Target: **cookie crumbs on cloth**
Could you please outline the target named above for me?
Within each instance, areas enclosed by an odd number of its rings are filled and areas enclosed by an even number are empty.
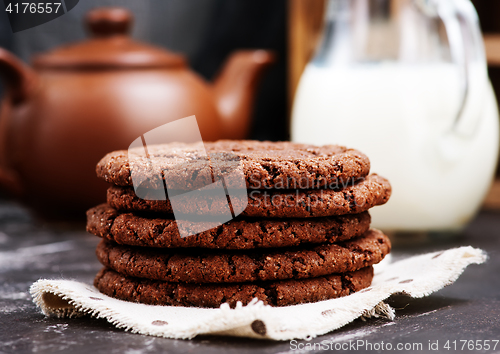
[[[281,340],[301,339],[315,337],[335,330],[360,317],[365,318],[380,316],[394,319],[394,311],[383,301],[393,294],[404,294],[416,298],[424,297],[453,283],[469,264],[480,264],[486,261],[487,257],[484,251],[469,246],[411,257],[391,264],[376,272],[371,286],[361,291],[345,297],[312,303],[281,307],[271,307],[255,300],[245,307],[240,305],[231,310],[226,303],[217,309],[147,305],[119,300],[106,296],[90,285],[74,281],[40,279],[32,285],[30,291],[34,301],[46,316],[73,317],[89,314],[98,318],[105,318],[117,327],[136,333],[179,339],[189,339],[201,334],[224,335],[264,339]]]

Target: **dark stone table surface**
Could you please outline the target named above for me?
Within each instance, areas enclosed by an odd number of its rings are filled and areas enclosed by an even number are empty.
[[[418,344],[422,345],[420,352],[429,352],[438,345],[439,352],[460,352],[478,352],[489,346],[488,352],[500,352],[500,344],[493,348],[500,338],[500,213],[481,212],[460,236],[451,240],[438,239],[395,245],[393,252],[395,258],[464,245],[470,245],[486,250],[490,256],[488,262],[482,265],[470,265],[456,283],[426,298],[416,299],[400,296],[389,299],[390,304],[398,310],[396,320],[373,319],[366,321],[357,320],[341,329],[309,341],[287,342],[275,342],[223,337],[201,337],[188,341],[159,338],[129,333],[115,328],[105,320],[86,317],[75,319],[46,318],[34,305],[28,292],[30,285],[40,278],[58,278],[73,279],[91,284],[94,276],[101,266],[95,258],[94,249],[99,239],[86,233],[83,225],[44,224],[34,220],[23,208],[9,201],[0,201],[0,353],[22,353],[26,352],[49,353],[154,353],[158,352],[179,353],[277,353],[320,352],[327,349],[348,349],[347,345],[354,342],[361,345],[355,351],[363,352],[371,345],[380,352],[390,344],[394,350],[399,343],[419,349]],[[303,350],[294,350],[304,345]],[[449,349],[444,348],[448,340]]]

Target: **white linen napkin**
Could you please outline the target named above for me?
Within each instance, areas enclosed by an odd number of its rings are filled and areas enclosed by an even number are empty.
[[[105,318],[115,326],[135,333],[181,339],[189,339],[201,334],[223,335],[278,340],[285,340],[311,338],[335,330],[360,317],[385,317],[393,320],[395,311],[383,301],[393,294],[404,294],[416,298],[424,297],[454,282],[469,264],[482,264],[487,258],[484,251],[469,246],[421,255],[398,261],[376,269],[371,287],[346,297],[313,303],[282,307],[270,307],[255,299],[247,306],[238,306],[232,310],[226,303],[215,309],[148,305],[123,301],[106,296],[90,285],[74,281],[40,279],[31,286],[30,291],[35,302],[46,316],[72,317],[90,314],[98,318]]]

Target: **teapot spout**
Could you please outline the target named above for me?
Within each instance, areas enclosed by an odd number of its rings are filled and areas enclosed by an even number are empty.
[[[224,130],[224,137],[234,139],[243,139],[248,137],[253,104],[256,88],[259,83],[265,68],[275,61],[275,55],[273,52],[264,50],[239,51],[231,55],[218,77],[215,80],[213,89],[217,106]]]

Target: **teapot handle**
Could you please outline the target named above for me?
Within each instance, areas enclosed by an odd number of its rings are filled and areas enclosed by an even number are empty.
[[[437,9],[438,15],[443,21],[450,45],[450,50],[453,61],[458,64],[462,73],[462,83],[464,96],[456,118],[453,123],[448,133],[464,137],[469,137],[473,135],[479,122],[481,109],[482,109],[488,86],[488,77],[485,51],[477,14],[472,4],[469,0],[454,0],[452,1],[437,1]]]
[[[26,100],[33,88],[35,79],[35,75],[34,72],[8,51],[0,47],[0,76],[3,77],[7,84],[7,93],[14,105],[18,104]]]
[[[7,148],[8,118],[11,114],[11,107],[21,104],[27,100],[33,90],[36,81],[36,77],[35,73],[7,50],[0,48],[0,75],[5,81],[7,90],[4,101],[1,106],[0,129],[1,136],[0,137],[0,187],[11,195],[20,196],[23,194],[23,189],[19,181],[17,173],[9,167],[8,159],[12,152]]]

